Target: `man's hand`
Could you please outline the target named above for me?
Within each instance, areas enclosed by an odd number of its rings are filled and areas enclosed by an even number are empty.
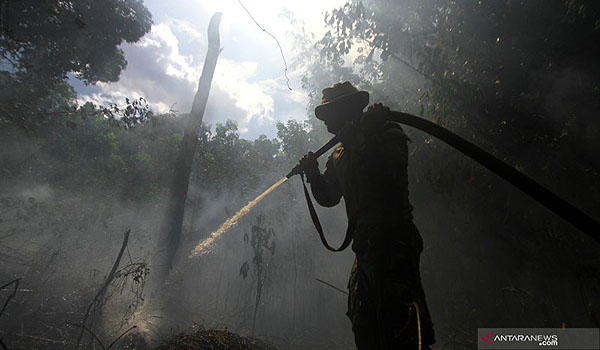
[[[384,126],[389,119],[390,113],[390,109],[384,106],[380,103],[376,103],[368,108],[364,115],[363,121],[363,125],[365,129],[369,130],[369,132],[380,132],[384,130]]]
[[[319,171],[317,159],[313,152],[310,152],[302,158],[299,162],[299,166],[306,175],[308,179],[314,178],[320,176],[320,171]]]

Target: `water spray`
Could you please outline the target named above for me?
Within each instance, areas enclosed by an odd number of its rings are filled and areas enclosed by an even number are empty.
[[[203,255],[210,252],[215,241],[225,232],[236,225],[239,220],[244,216],[257,204],[265,197],[293,176],[302,173],[303,169],[298,164],[284,177],[279,180],[237,212],[233,216],[228,219],[215,231],[207,238],[198,243],[191,253],[190,257],[195,257]],[[339,142],[337,135],[316,151],[314,153],[317,158],[321,156]]]
[[[246,215],[254,206],[270,193],[282,184],[289,178],[284,177],[278,181],[237,212],[223,223],[216,231],[212,232],[210,236],[196,245],[191,254],[191,257],[200,256],[208,253],[216,240],[225,232],[236,225],[239,219]]]

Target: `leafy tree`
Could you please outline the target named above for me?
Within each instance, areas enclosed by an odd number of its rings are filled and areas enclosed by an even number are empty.
[[[152,23],[150,13],[140,0],[119,0],[99,1],[85,0],[51,1],[24,0],[26,1],[6,1],[3,5],[3,18],[0,39],[0,60],[2,67],[0,78],[0,107],[1,121],[24,126],[32,125],[42,116],[65,114],[74,108],[74,91],[66,82],[67,74],[72,73],[87,84],[116,81],[127,63],[119,46],[124,42],[135,42],[148,32]]]
[[[313,143],[309,135],[309,125],[306,123],[302,123],[292,119],[293,120],[288,120],[286,124],[278,122],[276,126],[278,130],[277,134],[279,139],[282,140],[282,150],[285,154],[288,165],[292,165],[311,149],[311,143]]]
[[[366,62],[373,59],[374,52],[378,52],[382,60],[411,68],[425,78],[430,88],[429,110],[431,115],[444,116],[462,115],[461,120],[448,117],[443,120],[451,126],[472,128],[478,140],[494,148],[502,145],[507,148],[497,150],[508,155],[518,153],[521,146],[510,147],[506,140],[525,139],[551,143],[567,127],[567,133],[586,137],[590,149],[596,145],[578,123],[569,120],[568,115],[578,115],[582,124],[598,129],[598,121],[592,115],[598,104],[564,103],[569,108],[559,115],[549,116],[554,112],[544,98],[557,89],[556,83],[561,77],[569,79],[578,74],[583,74],[581,83],[571,95],[597,97],[597,83],[600,70],[597,60],[599,53],[600,32],[597,28],[598,6],[596,2],[574,1],[554,1],[549,3],[501,1],[476,2],[462,1],[450,2],[432,0],[395,2],[375,1],[366,4],[361,1],[352,1],[326,15],[326,21],[333,29],[321,39],[323,63],[333,62],[353,48],[362,54],[353,62],[363,69]],[[393,71],[382,79],[387,80],[396,79]],[[384,65],[381,61],[376,68],[383,75]]]
[[[12,69],[34,74],[43,83],[62,81],[68,72],[73,72],[82,80],[87,83],[114,81],[118,80],[119,74],[127,65],[122,51],[118,46],[124,41],[132,43],[136,41],[149,31],[152,22],[150,13],[140,0],[113,0],[100,2],[88,0],[53,1],[26,0],[22,1],[8,1],[4,8],[6,12],[4,25],[0,41],[0,54],[2,58],[12,64]]]
[[[242,194],[254,194],[256,187],[260,187],[264,181],[272,181],[273,174],[282,174],[283,170],[279,170],[281,164],[280,141],[273,139],[268,139],[264,134],[253,141],[241,139],[235,122],[229,119],[225,124],[217,123],[214,134],[205,126],[201,134],[198,154],[195,158],[195,182],[201,185],[205,191],[209,191],[218,196],[226,192]]]

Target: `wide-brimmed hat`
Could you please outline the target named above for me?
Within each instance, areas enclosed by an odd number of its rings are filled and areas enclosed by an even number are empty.
[[[362,111],[369,103],[369,93],[365,91],[360,91],[347,81],[342,83],[337,83],[332,86],[322,90],[323,95],[321,104],[315,108],[315,114],[318,119],[325,121],[329,119],[332,115],[337,115],[341,112],[346,111],[358,110]]]

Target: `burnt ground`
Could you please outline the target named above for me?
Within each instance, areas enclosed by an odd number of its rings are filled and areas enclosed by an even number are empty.
[[[277,350],[277,347],[257,338],[241,336],[230,332],[226,329],[198,329],[191,332],[187,332],[181,333],[166,340],[164,344],[154,349],[157,350],[239,350]]]

